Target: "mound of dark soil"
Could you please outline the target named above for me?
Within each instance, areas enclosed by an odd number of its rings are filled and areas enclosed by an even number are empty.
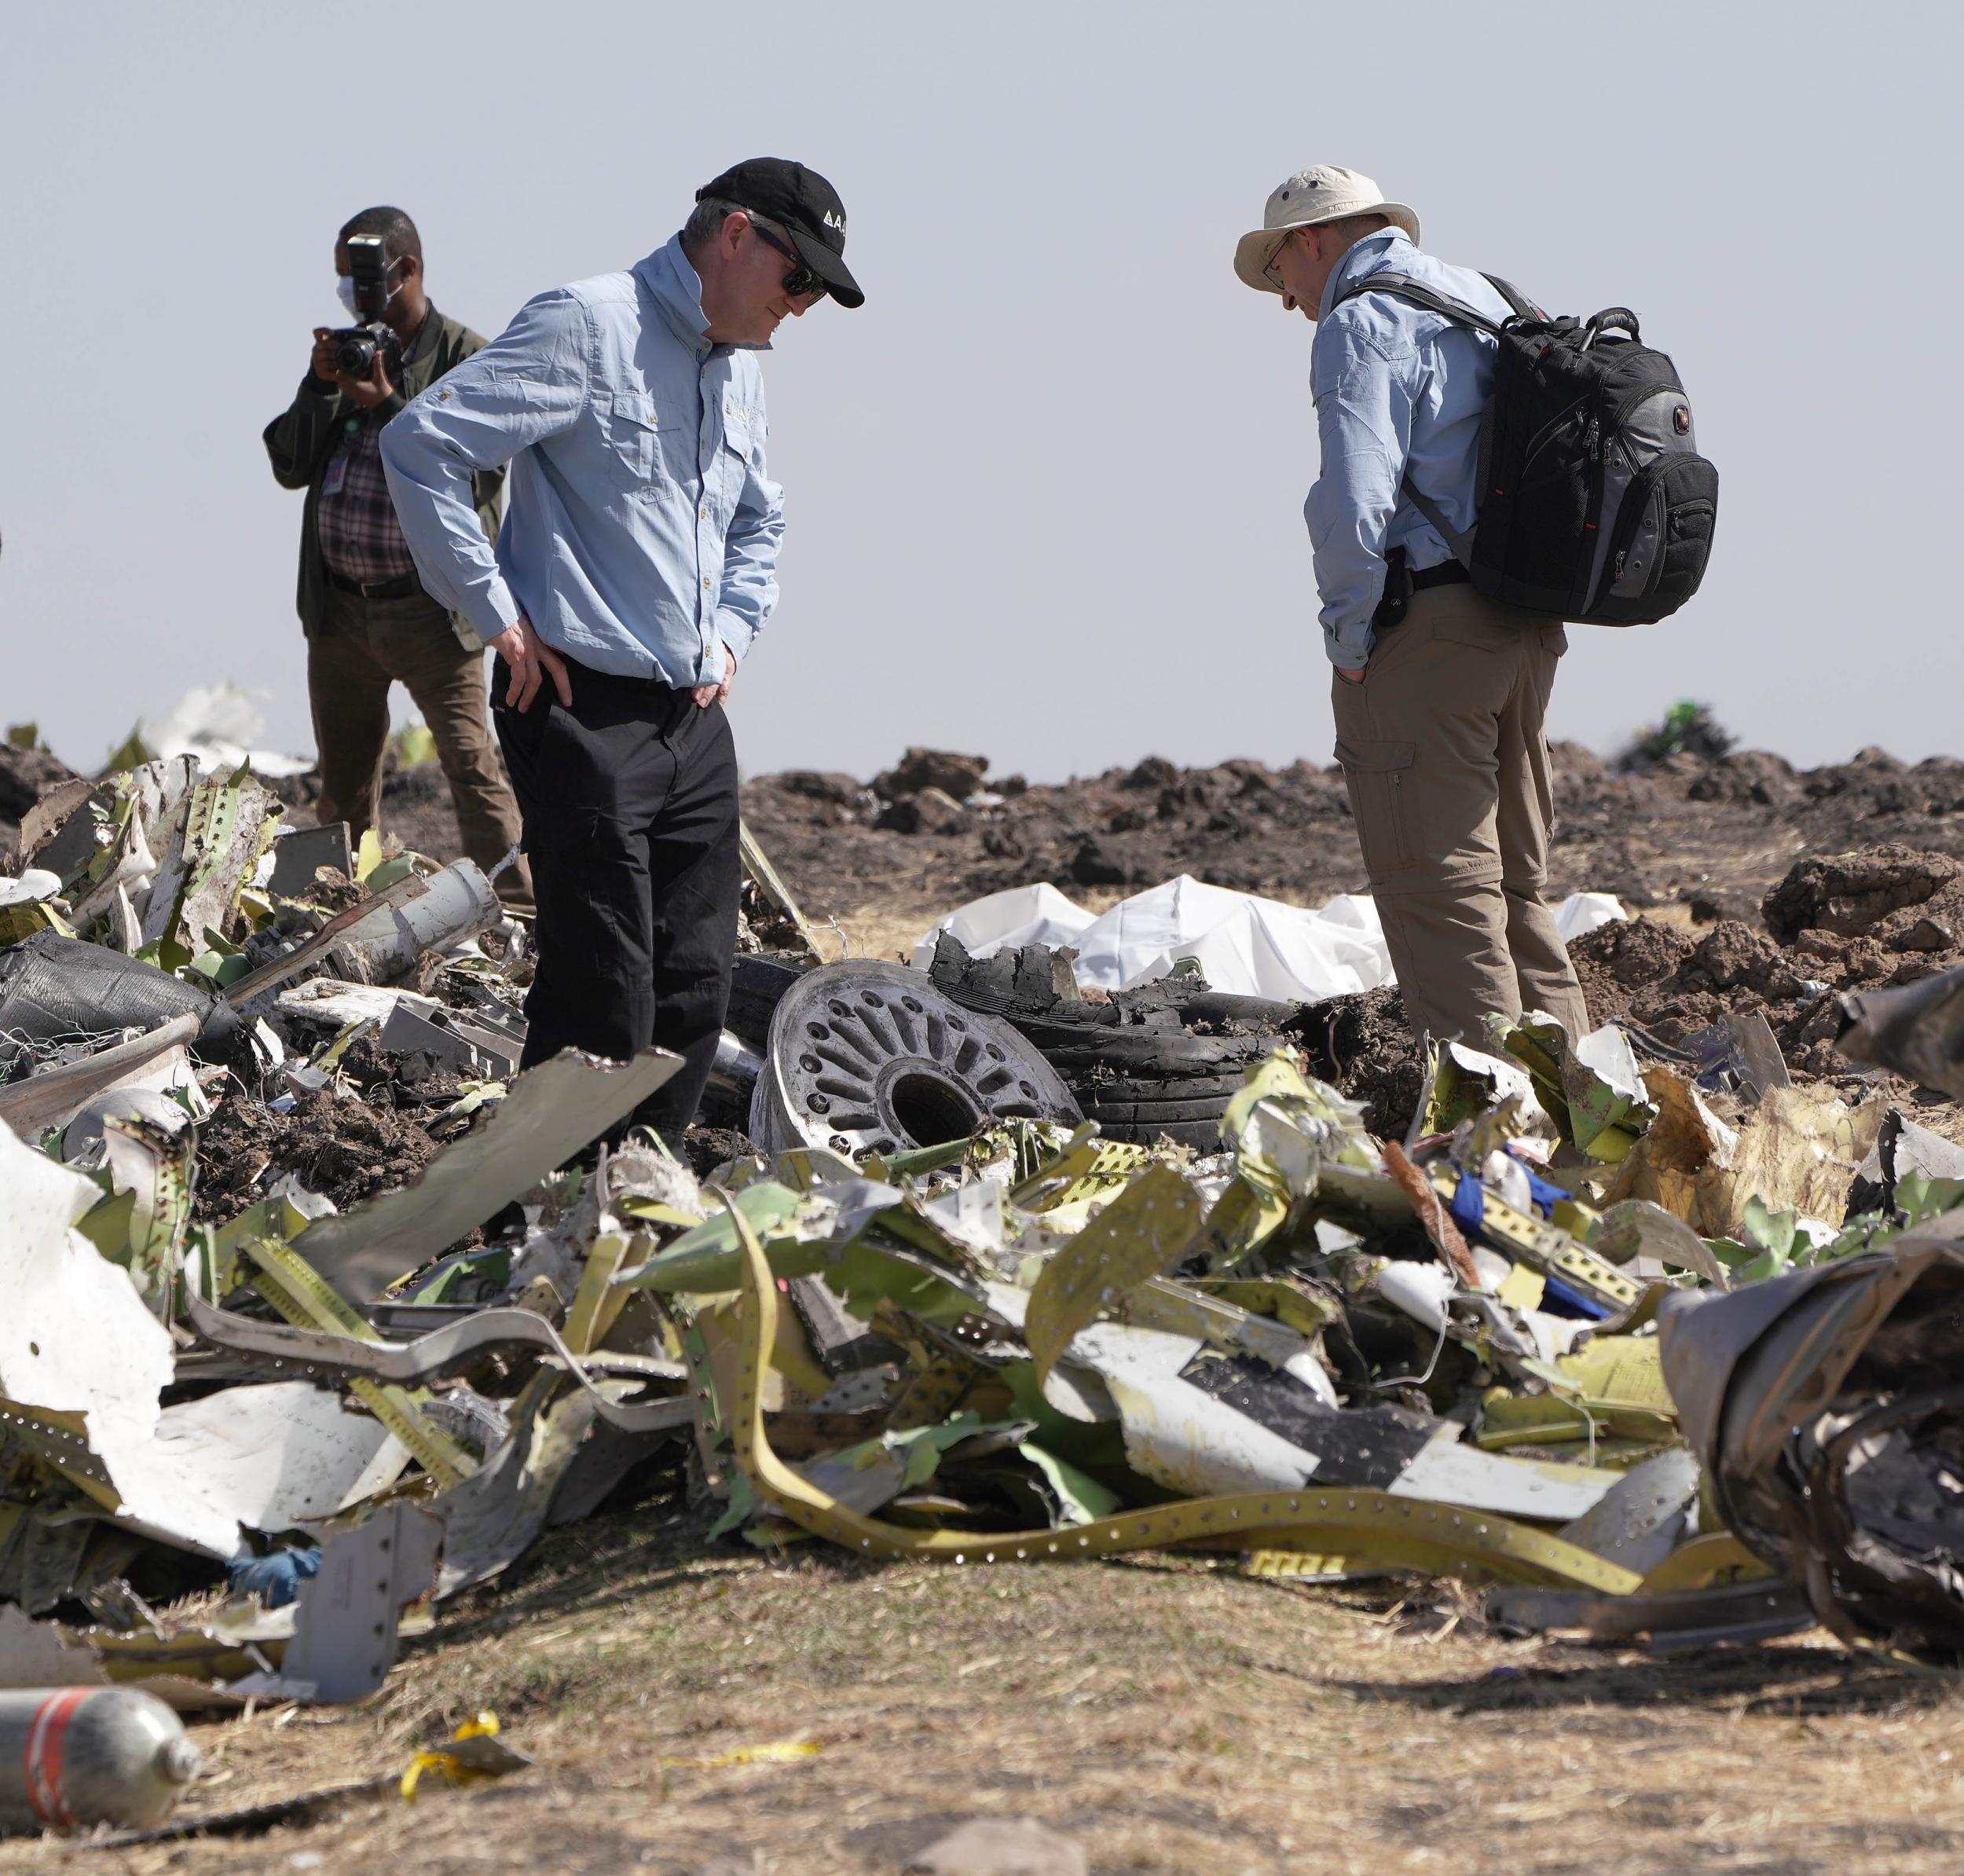
[[[1247,758],[1188,769],[1159,757],[1054,786],[988,777],[984,757],[911,749],[903,761],[867,784],[845,774],[797,770],[745,782],[743,815],[808,913],[821,918],[884,903],[939,911],[995,891],[1045,880],[1071,889],[1138,889],[1186,871],[1211,882],[1310,905],[1365,886],[1341,771],[1305,760],[1276,769]],[[1871,748],[1845,763],[1804,771],[1768,751],[1670,754],[1642,773],[1618,774],[1582,745],[1553,745],[1557,815],[1549,862],[1552,892],[1611,891],[1633,909],[1681,903],[1699,921],[1759,922],[1763,898],[1802,856],[1895,846],[1964,861],[1964,760],[1937,757],[1911,766]],[[446,781],[434,764],[384,773],[381,824],[410,848],[445,860],[461,852]],[[1836,915],[1783,903],[1769,909],[1782,938],[1809,926],[1838,930]],[[317,779],[302,775],[278,785],[298,821],[306,821]],[[1867,888],[1823,878],[1801,894],[1856,899]],[[0,751],[0,848],[8,837],[6,760],[20,753]]]
[[[892,814],[903,791],[936,768],[931,752],[913,751],[909,762],[861,788],[848,777],[801,771],[746,782],[744,815],[808,911],[822,917],[886,899],[944,909],[986,893],[1042,880],[1072,889],[1139,889],[1185,871],[1217,884],[1309,904],[1364,886],[1346,791],[1339,771],[1305,760],[1277,770],[1248,759],[1185,770],[1160,757],[1054,786],[981,783],[955,815]],[[1893,845],[1964,859],[1964,762],[1937,757],[1910,767],[1876,749],[1864,750],[1849,763],[1802,772],[1768,752],[1671,755],[1643,774],[1618,775],[1579,744],[1554,746],[1558,820],[1549,863],[1553,892],[1612,891],[1634,909],[1680,903],[1698,918],[1757,921],[1761,899],[1801,856]],[[975,758],[948,758],[947,767],[971,771]]]
[[[0,742],[0,871],[11,869],[18,842],[20,823],[40,796],[64,782],[75,779],[75,773],[55,757],[41,750],[17,749]]]
[[[1831,1043],[1839,1028],[1836,993],[1862,987],[1905,984],[1964,962],[1964,867],[1949,856],[1893,844],[1797,863],[1764,897],[1765,931],[1729,918],[1695,933],[1641,920],[1603,926],[1570,946],[1594,1020],[1632,1021],[1669,1044],[1684,1042],[1726,1015],[1763,1011],[1791,1068],[1804,1075],[1846,1075],[1850,1068]]]
[[[284,1173],[294,1173],[305,1188],[328,1196],[341,1209],[413,1179],[439,1149],[420,1126],[401,1118],[388,1107],[321,1092],[300,1092],[291,1112],[280,1112],[241,1097],[224,1101],[200,1132],[195,1216],[210,1223],[224,1223],[265,1195],[266,1189]]]
[[[1306,1007],[1289,1026],[1308,1057],[1309,1072],[1364,1105],[1366,1126],[1381,1139],[1403,1138],[1424,1086],[1424,1060],[1407,1025],[1401,993],[1394,987],[1343,996]]]
[[[707,1179],[727,1162],[748,1157],[759,1150],[741,1127],[697,1124],[689,1127],[683,1138],[684,1152],[691,1171],[701,1179]]]

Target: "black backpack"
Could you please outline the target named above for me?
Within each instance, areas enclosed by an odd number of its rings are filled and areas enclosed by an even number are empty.
[[[1341,299],[1372,291],[1392,293],[1496,337],[1495,383],[1481,426],[1477,522],[1471,534],[1459,533],[1407,476],[1403,491],[1446,540],[1482,595],[1499,603],[1572,621],[1616,625],[1654,623],[1675,611],[1697,592],[1709,556],[1718,489],[1717,468],[1696,450],[1690,405],[1671,359],[1641,343],[1636,315],[1624,307],[1606,309],[1585,322],[1567,317],[1550,319],[1502,279],[1484,276],[1514,310],[1503,324],[1404,276],[1380,273],[1349,284]]]

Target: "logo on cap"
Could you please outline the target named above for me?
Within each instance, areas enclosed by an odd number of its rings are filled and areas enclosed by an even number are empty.
[[[835,229],[842,233],[845,229],[845,218],[843,213],[838,213],[828,210],[823,214],[823,224],[827,227]]]

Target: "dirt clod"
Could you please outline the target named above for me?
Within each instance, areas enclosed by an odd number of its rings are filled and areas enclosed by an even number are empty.
[[[709,1126],[698,1123],[687,1129],[683,1142],[685,1155],[691,1168],[698,1178],[706,1178],[728,1161],[749,1157],[759,1150],[741,1127]]]
[[[53,755],[42,750],[19,749],[0,742],[0,863],[10,868],[19,839],[19,824],[41,795],[75,777],[74,772]]]
[[[292,1110],[283,1113],[242,1098],[225,1100],[200,1132],[196,1216],[208,1222],[223,1223],[258,1200],[280,1175],[292,1172],[308,1190],[326,1196],[340,1209],[402,1185],[416,1176],[435,1154],[438,1145],[419,1125],[368,1101],[346,1099],[325,1090],[297,1093]]]
[[[958,800],[942,788],[931,785],[904,794],[892,801],[881,812],[875,826],[904,834],[925,833],[952,834],[966,831],[970,815]]]
[[[1767,896],[1763,911],[1768,929],[1782,941],[1790,941],[1805,929],[1816,928],[1850,936],[1868,932],[1893,911],[1922,905],[1964,873],[1964,866],[1947,854],[1920,851],[1892,844],[1827,858],[1802,860]]]
[[[1381,1139],[1403,1138],[1424,1085],[1424,1061],[1407,1024],[1402,996],[1394,987],[1339,997],[1305,1009],[1290,1026],[1308,1057],[1310,1072],[1365,1106],[1366,1127]]]
[[[989,765],[986,757],[910,747],[895,768],[876,777],[872,788],[881,799],[893,801],[930,789],[940,790],[958,803],[978,790]]]

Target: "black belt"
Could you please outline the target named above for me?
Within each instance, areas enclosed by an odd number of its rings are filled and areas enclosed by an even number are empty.
[[[1386,556],[1386,574],[1382,597],[1372,615],[1372,628],[1379,635],[1392,629],[1403,621],[1413,594],[1437,587],[1471,581],[1468,570],[1455,559],[1436,566],[1414,572],[1407,570],[1404,548],[1392,548]]]
[[[661,701],[692,697],[694,685],[672,686],[665,679],[601,672],[560,652],[575,698],[606,691],[623,698]],[[510,685],[510,669],[501,653],[493,656],[490,685],[493,706],[500,707]],[[533,706],[543,711],[549,696],[553,707],[559,707],[550,681],[542,683]]]
[[[414,595],[423,592],[417,574],[412,572],[378,581],[361,581],[344,577],[329,569],[324,569],[328,583],[339,589],[370,599],[388,599]]]

